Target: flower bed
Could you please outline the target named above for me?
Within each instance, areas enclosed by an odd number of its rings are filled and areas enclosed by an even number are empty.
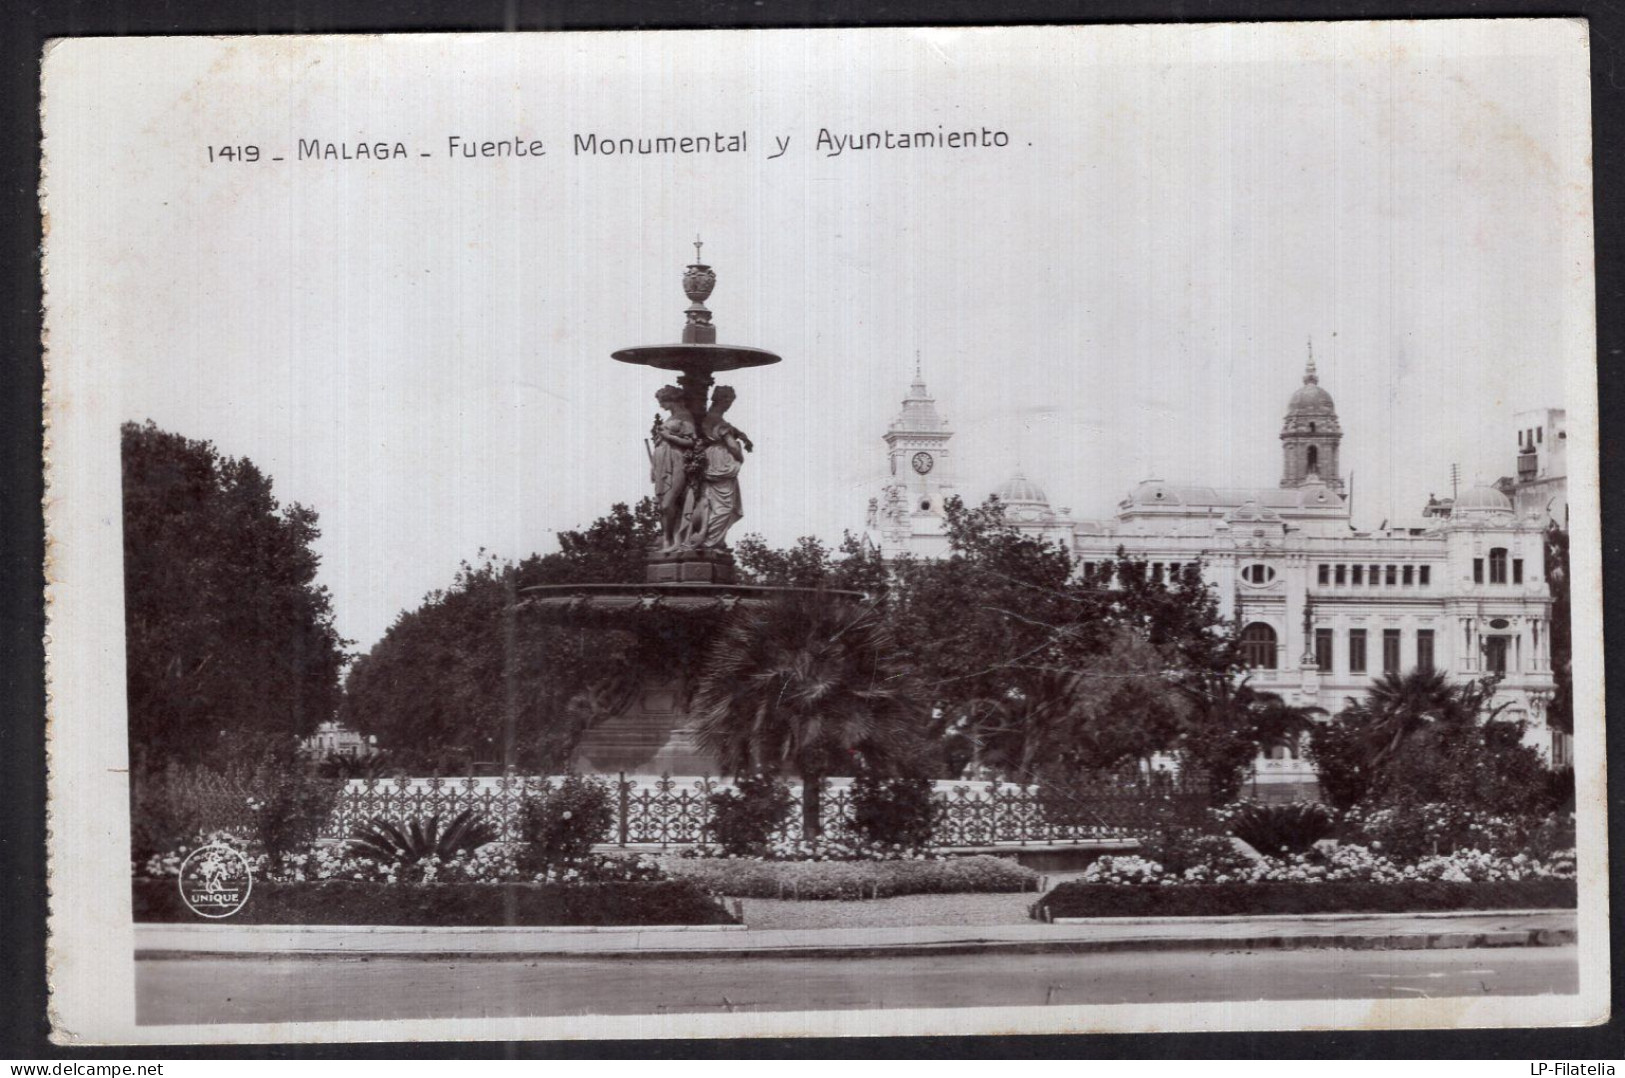
[[[1202,917],[1247,915],[1338,913],[1383,913],[1519,909],[1575,908],[1577,891],[1574,879],[1542,877],[1488,882],[1407,881],[1391,883],[1351,882],[1258,882],[1164,886],[1128,886],[1077,881],[1060,884],[1041,899],[1033,911],[1036,917],[1147,917],[1177,916]]]
[[[1357,883],[1398,884],[1418,882],[1497,882],[1547,878],[1572,879],[1575,874],[1574,851],[1563,851],[1545,860],[1522,854],[1508,856],[1476,850],[1458,850],[1450,854],[1425,856],[1413,861],[1394,860],[1373,849],[1356,845],[1341,845],[1329,850],[1247,860],[1231,856],[1207,858],[1175,872],[1159,861],[1138,855],[1102,857],[1086,869],[1080,882],[1111,885],[1185,886],[1207,884],[1314,883]]]
[[[945,893],[999,893],[1037,890],[1038,874],[1008,859],[982,855],[940,859],[786,860],[734,857],[667,857],[663,866],[671,877],[694,882],[714,894],[743,897],[827,900],[867,899],[912,894]]]
[[[334,879],[302,882],[255,881],[247,904],[225,924],[440,926],[647,926],[733,924],[738,922],[695,883],[683,880],[589,883],[444,883],[409,885]],[[133,880],[134,921],[150,923],[207,923],[184,904],[174,878]]]

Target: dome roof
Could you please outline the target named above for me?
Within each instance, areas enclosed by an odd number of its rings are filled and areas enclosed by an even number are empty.
[[[1293,395],[1289,404],[1289,414],[1322,413],[1335,413],[1335,406],[1330,394],[1316,382],[1306,381]]]
[[[1003,504],[1010,505],[1018,505],[1023,504],[1048,506],[1048,500],[1044,491],[1019,471],[997,489],[996,495]]]
[[[1479,485],[1471,488],[1461,494],[1455,501],[1452,508],[1452,513],[1469,512],[1511,512],[1513,508],[1511,501],[1502,493],[1492,487]]]
[[[1293,395],[1289,403],[1288,416],[1310,414],[1335,414],[1335,406],[1329,393],[1320,386],[1311,344],[1302,385]]]

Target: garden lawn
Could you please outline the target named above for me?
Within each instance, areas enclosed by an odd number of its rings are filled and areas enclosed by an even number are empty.
[[[744,922],[750,929],[793,929],[905,927],[928,925],[949,925],[960,926],[1032,924],[1030,910],[1037,895],[1029,892],[997,894],[917,894],[861,901],[803,901],[757,898],[740,898]]]
[[[699,887],[687,881],[501,884],[459,883],[419,885],[330,880],[296,883],[255,882],[246,906],[228,921],[237,924],[438,926],[657,926],[731,924],[738,922]],[[210,923],[184,905],[175,879],[138,879],[133,882],[134,921],[150,923]]]
[[[776,861],[747,858],[666,858],[662,866],[671,877],[692,881],[714,894],[740,897],[812,900],[854,900],[920,894],[1033,892],[1038,889],[1039,875],[1009,859],[983,855],[936,860],[854,861]]]
[[[1275,915],[1284,914],[1436,912],[1446,911],[1575,908],[1577,893],[1574,879],[1541,878],[1490,882],[1409,881],[1393,883],[1339,881],[1307,883],[1277,882],[1159,885],[1096,884],[1079,881],[1060,884],[1042,898],[1037,907],[1055,917],[1106,917]]]

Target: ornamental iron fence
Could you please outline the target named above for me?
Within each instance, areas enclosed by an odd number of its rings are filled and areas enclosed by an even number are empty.
[[[1140,837],[1165,825],[1197,823],[1210,803],[1205,787],[1160,776],[1148,781],[1106,781],[1062,787],[948,780],[935,783],[939,812],[935,845],[946,849],[1003,845],[1048,845]],[[341,792],[325,834],[339,839],[377,818],[400,822],[437,815],[443,822],[468,808],[493,825],[502,841],[517,840],[524,801],[556,781],[546,777],[351,779]],[[671,847],[701,842],[711,813],[710,795],[731,785],[708,779],[626,779],[607,779],[614,819],[602,842],[609,845]],[[826,836],[847,831],[853,811],[849,780],[832,779],[822,799],[821,816]],[[793,805],[778,838],[794,841],[802,839],[800,787],[792,786]]]

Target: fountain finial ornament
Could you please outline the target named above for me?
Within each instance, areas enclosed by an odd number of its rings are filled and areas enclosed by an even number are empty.
[[[711,295],[716,283],[716,273],[701,261],[701,250],[704,242],[697,237],[694,244],[696,250],[695,261],[688,266],[683,276],[684,292],[691,302],[685,313],[686,319],[682,338],[684,343],[710,344],[716,341],[716,329],[711,323],[711,312],[705,307],[705,300]]]

